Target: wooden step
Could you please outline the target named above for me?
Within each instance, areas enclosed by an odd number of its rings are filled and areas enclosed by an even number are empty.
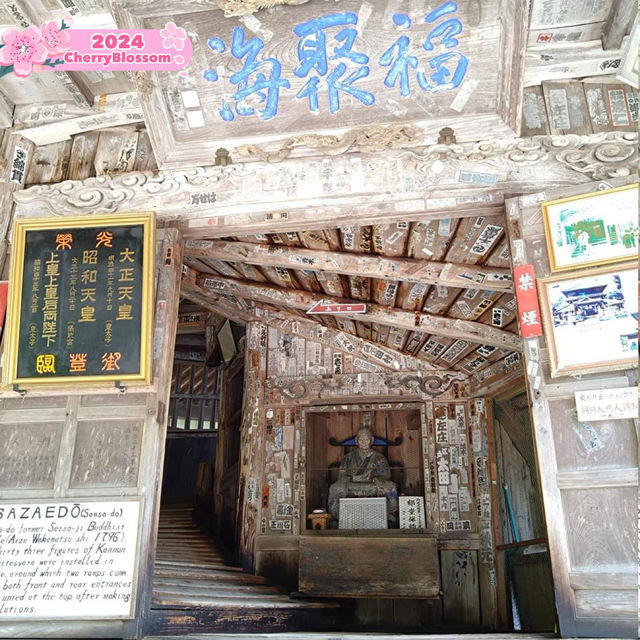
[[[257,607],[241,607],[229,609],[153,609],[144,630],[145,635],[179,636],[181,634],[193,634],[195,629],[199,634],[214,633],[252,634],[246,638],[254,638],[257,634],[299,631],[324,631],[340,629],[343,621],[342,610],[338,608],[322,608],[318,609],[279,607],[268,609]]]
[[[170,561],[160,561],[156,560],[156,566],[159,568],[170,567],[174,567],[178,565],[182,567],[186,567],[201,568],[203,564],[195,563],[178,563]],[[216,570],[225,571],[242,573],[243,571],[241,567],[231,565],[221,564],[215,565],[207,565],[206,568]]]
[[[156,575],[166,577],[176,577],[194,579],[209,579],[216,582],[222,582],[248,584],[266,584],[265,578],[241,573],[235,574],[216,570],[196,569],[191,568],[183,569],[175,567],[173,568],[164,568],[156,570]]]
[[[370,633],[339,633],[340,640],[473,640],[550,640],[558,637],[554,634],[548,633],[509,633],[503,634],[497,633],[475,634],[473,636],[457,634],[414,634],[408,635],[400,633],[394,635]],[[187,636],[145,636],[144,640],[194,640],[336,640],[336,633],[294,633],[280,633],[276,638],[266,633],[238,634],[214,633],[204,634],[200,633]]]
[[[258,593],[226,591],[221,591],[211,586],[195,587],[179,587],[153,586],[152,607],[162,604],[172,603],[178,605],[191,602],[191,606],[198,606],[199,602],[203,600],[207,601],[211,600],[214,604],[219,599],[228,600],[240,605],[250,601],[259,603],[276,601],[288,603],[289,597],[277,592]]]
[[[182,588],[198,588],[207,589],[211,592],[221,594],[229,593],[238,594],[264,594],[268,595],[275,592],[273,587],[258,585],[232,584],[226,583],[213,583],[207,580],[199,580],[168,578],[155,578],[153,582],[153,588],[160,590],[176,590]]]

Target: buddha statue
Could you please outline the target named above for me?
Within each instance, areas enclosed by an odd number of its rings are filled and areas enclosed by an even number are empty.
[[[340,498],[387,497],[387,515],[389,523],[393,526],[397,524],[398,508],[398,499],[397,486],[390,478],[390,469],[387,459],[381,454],[371,449],[374,437],[370,429],[362,426],[357,433],[355,439],[358,448],[344,456],[339,468],[338,479],[329,487],[328,510],[335,520],[339,520]]]

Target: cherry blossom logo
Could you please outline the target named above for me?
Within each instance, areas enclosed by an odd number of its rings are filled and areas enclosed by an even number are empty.
[[[167,22],[165,28],[160,31],[160,35],[163,39],[163,49],[169,49],[174,48],[178,51],[182,51],[184,49],[184,45],[187,35],[184,29],[176,26],[175,22]]]
[[[54,67],[65,62],[58,55],[65,52],[69,47],[69,34],[65,32],[72,24],[71,17],[65,17],[59,28],[55,21],[51,21],[42,25],[40,29],[34,26],[29,27],[23,31],[13,28],[6,29],[1,35],[0,52],[0,77],[12,72],[19,77],[26,77],[33,71],[39,72],[45,67]]]

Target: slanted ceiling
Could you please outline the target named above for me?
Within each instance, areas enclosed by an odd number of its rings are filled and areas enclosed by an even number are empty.
[[[200,293],[211,297],[212,308],[221,296],[231,302],[222,313],[239,322],[247,318],[239,311],[251,304],[308,317],[306,312],[317,300],[367,302],[366,314],[346,316],[320,315],[313,317],[324,325],[384,346],[444,369],[455,369],[469,375],[519,351],[515,305],[510,274],[510,260],[503,215],[434,220],[237,237],[208,241],[187,241],[185,260]]]

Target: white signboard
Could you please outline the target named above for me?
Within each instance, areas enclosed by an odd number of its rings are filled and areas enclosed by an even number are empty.
[[[613,419],[638,418],[638,391],[636,387],[624,387],[620,388],[575,392],[576,406],[579,421],[584,422]]]
[[[135,568],[140,501],[96,502],[60,502],[16,503],[0,503],[0,619],[46,618],[132,618]]]
[[[420,496],[399,496],[399,525],[400,529],[416,529],[425,527],[425,521],[424,498]]]

